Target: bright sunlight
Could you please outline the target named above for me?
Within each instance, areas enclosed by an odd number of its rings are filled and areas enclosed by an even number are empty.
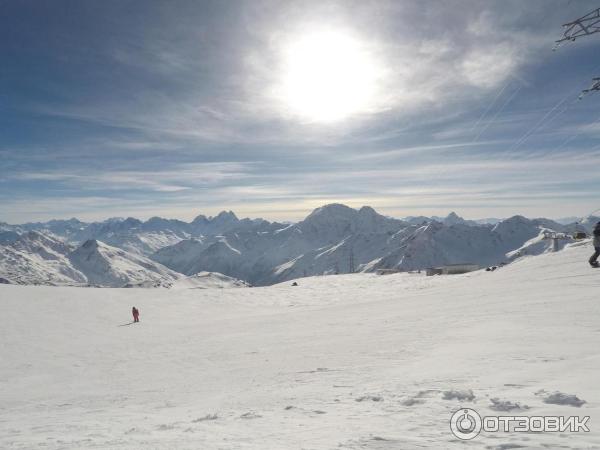
[[[328,31],[306,35],[291,43],[286,50],[282,95],[284,100],[292,112],[311,122],[332,122],[341,120],[355,114],[367,111],[374,97],[378,72],[377,68],[365,45],[350,36],[337,32]]]

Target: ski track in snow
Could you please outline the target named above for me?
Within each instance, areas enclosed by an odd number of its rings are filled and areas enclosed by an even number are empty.
[[[414,274],[386,275],[360,274],[305,278],[294,288],[289,282],[269,287],[245,289],[104,289],[0,285],[0,449],[74,449],[97,448],[124,449],[362,449],[373,450],[435,448],[600,448],[600,394],[597,380],[600,367],[600,302],[597,297],[599,271],[590,271],[586,261],[591,251],[589,245],[568,248],[560,252],[528,257],[493,272],[482,271],[458,276],[425,277]],[[590,433],[483,433],[473,441],[463,442],[450,435],[449,416],[461,406],[473,408],[481,414],[590,415]],[[140,308],[141,322],[127,327],[132,304]]]

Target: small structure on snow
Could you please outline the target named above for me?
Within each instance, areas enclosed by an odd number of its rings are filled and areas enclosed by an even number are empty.
[[[401,271],[397,269],[377,269],[376,274],[379,275],[388,275],[398,273]]]
[[[451,264],[438,267],[434,268],[426,268],[426,276],[438,275],[442,275],[461,274],[479,270],[479,265],[470,263],[462,263],[460,264]]]
[[[553,246],[553,251],[556,252],[559,250],[559,241],[562,240],[569,240],[575,237],[573,237],[565,233],[561,233],[552,231],[544,231],[543,235],[543,239],[550,240],[552,240]]]

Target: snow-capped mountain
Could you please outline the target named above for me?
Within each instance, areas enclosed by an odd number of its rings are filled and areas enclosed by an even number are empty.
[[[190,224],[191,228],[196,235],[208,234],[212,234],[216,232],[224,232],[233,228],[238,224],[239,220],[235,214],[231,211],[223,211],[215,217],[211,217],[207,218],[206,216],[202,215],[197,216]]]
[[[163,247],[174,244],[183,239],[189,238],[190,234],[187,229],[189,224],[176,220],[171,220],[154,217],[145,222],[130,217],[126,219],[110,219],[106,221],[93,223],[76,233],[65,238],[72,242],[82,243],[87,240],[94,239],[139,255],[148,255]]]
[[[25,231],[37,231],[45,233],[50,233],[64,238],[69,241],[71,237],[75,236],[88,226],[88,224],[75,218],[65,220],[51,220],[47,222],[42,222],[28,223],[18,226],[20,228]]]
[[[5,244],[9,244],[19,239],[20,235],[20,234],[16,232],[11,230],[7,230],[3,231],[0,230],[0,245]]]
[[[281,228],[280,224],[270,222],[260,219],[238,219],[232,211],[224,211],[214,217],[198,216],[190,223],[179,220],[154,217],[144,221],[131,217],[125,218],[112,218],[99,222],[85,223],[73,218],[68,220],[54,220],[47,222],[28,223],[21,225],[12,225],[0,223],[0,244],[14,241],[19,235],[31,230],[54,235],[74,245],[80,245],[87,240],[94,239],[112,246],[118,247],[135,254],[147,256],[154,253],[162,248],[173,245],[182,240],[193,238],[201,239],[205,235],[217,235],[225,232],[249,230],[263,231]]]
[[[169,287],[180,275],[161,265],[149,259],[106,244],[96,240],[88,240],[67,256],[74,268],[85,274],[88,283],[101,286],[116,287],[139,284]]]
[[[377,214],[370,206],[356,210],[343,205],[333,204],[316,209],[304,220],[296,224],[271,226],[258,229],[238,229],[215,236],[205,237],[202,241],[196,240],[183,241],[174,246],[165,248],[152,255],[153,259],[181,273],[190,274],[205,270],[214,271],[245,280],[256,285],[263,285],[285,280],[296,276],[349,271],[346,252],[350,248],[348,242],[354,241],[357,236],[378,236],[372,243],[365,244],[362,254],[375,257],[384,250],[383,246],[373,246],[374,241],[384,242],[399,229],[409,225],[404,222]],[[335,270],[343,258],[344,269]]]
[[[153,259],[181,273],[190,274],[205,270],[216,271],[245,280],[255,285],[266,285],[305,276],[356,271],[374,271],[378,269],[415,270],[446,264],[468,262],[483,265],[492,265],[507,261],[507,253],[520,247],[529,240],[539,235],[541,227],[561,231],[564,226],[546,219],[527,219],[519,215],[502,221],[494,226],[467,221],[452,213],[441,222],[429,219],[417,225],[383,216],[367,206],[357,210],[337,203],[317,208],[301,222],[266,232],[226,232],[218,236],[206,237],[202,240],[184,240],[174,246],[164,248],[152,255]]]
[[[21,235],[25,232],[20,226],[16,225],[11,225],[0,221],[0,245],[9,244],[16,241],[19,237]]]
[[[501,241],[503,246],[507,252],[518,248],[526,242],[539,234],[541,227],[553,229],[561,232],[563,227],[557,223],[555,228],[546,225],[553,225],[540,220],[531,220],[521,216],[514,216],[502,221],[495,225],[492,230],[498,237]]]
[[[86,224],[75,219],[20,225],[0,224],[0,240],[5,258],[16,259],[14,243],[30,228],[38,228],[51,239],[62,238],[68,245],[81,247],[72,253],[73,249],[62,251],[57,274],[55,268],[29,276],[24,270],[10,269],[12,274],[20,273],[20,281],[60,283],[67,281],[107,285],[139,285],[170,284],[175,272],[191,276],[201,272],[216,272],[257,285],[266,285],[306,276],[359,271],[368,272],[380,269],[413,270],[453,263],[472,263],[482,265],[494,265],[514,259],[518,255],[544,248],[548,243],[530,244],[545,229],[560,232],[590,231],[598,218],[591,217],[579,224],[563,224],[547,219],[528,219],[522,216],[514,216],[494,224],[465,220],[453,212],[445,217],[414,217],[400,220],[381,215],[367,205],[357,210],[341,204],[330,204],[316,209],[300,222],[291,224],[273,223],[260,219],[239,219],[232,211],[224,211],[214,217],[198,216],[191,222],[154,217],[144,222],[134,218],[117,218]],[[32,256],[21,249],[21,259],[34,258],[38,263],[22,263],[40,269],[40,264],[48,264],[48,255],[42,256],[34,251]],[[83,255],[88,250],[94,250],[93,262],[85,266]],[[119,270],[131,263],[142,268]],[[173,271],[165,276],[163,266]],[[2,273],[9,273],[8,264]],[[63,268],[65,257],[69,264]]]
[[[390,252],[368,268],[372,269],[416,270],[448,264],[459,263],[474,263],[482,265],[494,264],[503,261],[506,250],[498,236],[488,226],[470,226],[462,224],[447,225],[437,222],[431,222],[414,230],[408,229],[397,233],[390,241]]]
[[[112,247],[94,240],[87,241],[77,249],[53,236],[34,231],[29,231],[10,244],[0,246],[0,277],[4,282],[12,284],[80,285],[95,285],[105,287],[120,287],[130,284],[144,283],[150,286],[170,286],[180,275],[161,265],[144,257],[129,253],[124,250]]]
[[[487,220],[489,219],[484,219],[480,221],[476,220],[467,220],[461,217],[454,212],[450,212],[447,216],[443,217],[439,216],[433,216],[429,217],[425,216],[409,216],[403,219],[405,221],[413,225],[422,225],[425,223],[435,222],[439,222],[448,225],[462,224],[475,225],[483,225],[488,223]],[[499,219],[496,221],[500,221]]]
[[[454,212],[450,212],[447,217],[440,217],[434,216],[431,218],[435,221],[441,222],[445,225],[453,225],[462,224],[474,226],[479,224],[475,221],[467,220],[464,219]]]
[[[162,264],[169,263],[171,267],[177,267],[177,271],[181,273],[192,273],[192,266],[198,254],[206,248],[207,244],[200,239],[192,238],[191,239],[183,240],[173,245],[165,247],[159,250],[151,256],[152,259]]]
[[[29,231],[8,245],[0,245],[0,278],[11,284],[41,284],[56,285],[69,284],[78,285],[88,283],[85,275],[73,267],[67,257],[74,248],[55,238],[36,231]]]
[[[482,218],[484,219],[480,219],[474,220],[474,222],[480,225],[484,225],[488,224],[491,225],[495,225],[499,222],[503,220],[502,219],[496,218]]]
[[[305,219],[297,225],[298,230],[306,237],[316,242],[329,243],[338,242],[347,236],[366,233],[391,233],[407,225],[402,221],[386,217],[375,212],[373,208],[366,206],[356,210],[341,204],[330,204],[316,209]]]

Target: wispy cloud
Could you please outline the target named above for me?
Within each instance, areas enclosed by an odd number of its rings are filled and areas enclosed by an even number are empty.
[[[60,169],[48,171],[31,172],[8,174],[5,180],[32,181],[45,181],[69,185],[80,190],[103,190],[107,191],[116,190],[138,189],[161,192],[174,192],[201,187],[205,187],[234,180],[239,181],[253,176],[248,170],[257,163],[219,163],[194,163],[183,165],[177,165],[168,169],[149,171],[142,170],[134,171],[113,170],[101,172],[97,170],[90,174]]]

